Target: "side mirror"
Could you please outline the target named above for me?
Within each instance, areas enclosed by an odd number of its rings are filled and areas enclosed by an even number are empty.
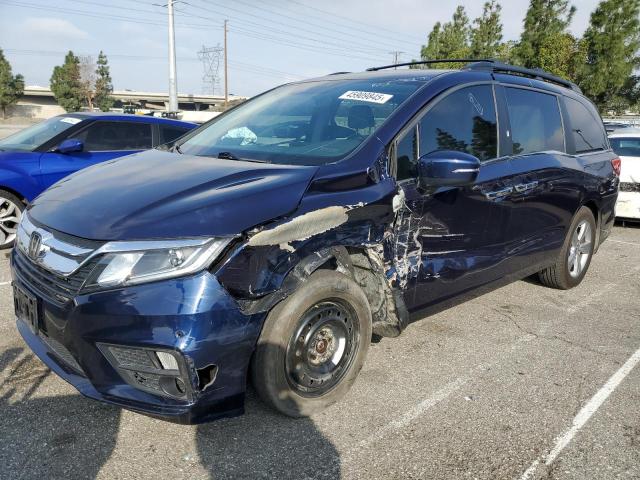
[[[466,186],[474,183],[480,170],[480,160],[474,156],[463,152],[444,150],[429,153],[420,157],[418,166],[419,174],[419,186],[424,189],[435,188],[445,186]]]
[[[55,150],[56,152],[65,154],[70,153],[79,152],[83,151],[84,146],[82,141],[77,139],[71,138],[72,139],[67,139],[61,142]]]

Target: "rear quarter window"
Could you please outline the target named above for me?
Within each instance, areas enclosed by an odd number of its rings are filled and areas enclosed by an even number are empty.
[[[160,144],[164,144],[172,142],[185,134],[190,130],[186,128],[174,126],[160,125]]]
[[[571,125],[571,135],[574,141],[577,154],[607,149],[606,134],[603,127],[600,118],[593,112],[580,102],[569,97],[565,97],[565,104],[569,117],[569,121]]]
[[[565,151],[564,133],[557,96],[527,89],[505,87],[513,147],[513,154],[518,155],[546,151]]]

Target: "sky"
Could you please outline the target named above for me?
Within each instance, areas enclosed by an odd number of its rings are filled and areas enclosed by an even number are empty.
[[[176,3],[176,46],[179,93],[206,93],[203,82],[203,64],[198,58],[198,50],[223,44],[223,21],[228,19],[229,94],[250,96],[283,83],[339,71],[358,71],[373,66],[393,63],[393,51],[399,51],[400,62],[416,59],[434,23],[448,21],[458,4],[464,5],[471,20],[480,15],[485,0],[460,0],[456,2],[436,0],[236,0],[184,0]],[[65,52],[72,49],[76,55],[96,57],[101,49],[108,57],[115,90],[168,91],[167,30],[167,14],[164,0],[56,0],[0,0],[0,45],[16,73],[24,74],[27,85],[47,86],[54,66],[62,63]],[[519,38],[529,0],[501,0],[504,41]],[[599,0],[573,0],[577,11],[569,30],[581,36]],[[222,93],[223,84],[221,80],[215,93]],[[221,61],[218,72],[222,80],[223,68]]]

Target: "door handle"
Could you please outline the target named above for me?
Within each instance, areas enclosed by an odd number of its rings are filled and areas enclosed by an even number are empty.
[[[515,185],[515,189],[518,193],[522,193],[528,190],[534,189],[538,184],[540,182],[536,181]]]
[[[513,190],[513,187],[508,187],[503,189],[485,193],[486,198],[490,200],[496,200],[504,198],[510,194]]]

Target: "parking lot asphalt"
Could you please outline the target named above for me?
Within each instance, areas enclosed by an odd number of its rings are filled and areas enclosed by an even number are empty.
[[[587,479],[640,478],[640,364],[640,271],[640,227],[616,228],[593,261],[583,284],[570,291],[549,290],[533,281],[520,281],[410,325],[398,339],[384,339],[370,347],[368,359],[353,389],[343,401],[310,419],[293,420],[268,410],[250,390],[245,416],[198,426],[175,425],[88,400],[50,372],[29,352],[15,328],[7,258],[0,258],[0,477],[9,479],[52,478],[105,479],[210,478],[481,479]]]

